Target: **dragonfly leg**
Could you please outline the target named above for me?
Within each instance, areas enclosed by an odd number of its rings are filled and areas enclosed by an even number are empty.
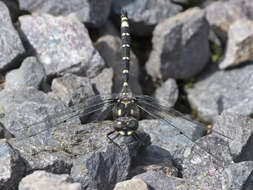
[[[116,133],[115,129],[114,131],[112,131],[108,133],[107,133],[106,137],[109,139],[110,143],[112,143],[121,149],[120,145],[119,145],[113,141],[120,135],[118,133],[115,137],[111,138],[110,135],[112,135],[115,131]]]

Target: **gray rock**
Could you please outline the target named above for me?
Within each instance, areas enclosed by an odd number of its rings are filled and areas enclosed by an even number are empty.
[[[253,89],[249,85],[253,79],[252,76],[253,66],[252,64],[248,64],[243,67],[238,68],[233,70],[221,71],[217,71],[217,65],[213,65],[212,68],[209,68],[208,73],[205,73],[199,77],[195,83],[194,82],[193,88],[186,88],[187,94],[188,99],[193,109],[197,111],[199,117],[204,121],[211,122],[215,121],[216,117],[221,113],[226,110],[226,111],[238,113],[242,115],[251,115],[253,112],[253,103],[252,98]]]
[[[202,186],[188,180],[186,180],[179,178],[173,177],[169,177],[165,175],[160,172],[148,171],[150,172],[147,172],[136,176],[132,179],[142,179],[147,185],[153,189],[158,190],[176,190],[180,189],[180,190],[199,189],[208,189],[208,186]]]
[[[43,65],[45,69],[47,75],[53,75],[61,73],[69,72],[79,74],[79,75],[92,77],[96,76],[99,72],[104,66],[104,62],[98,53],[94,48],[90,39],[87,31],[83,24],[76,19],[70,16],[64,16],[55,17],[51,15],[45,14],[35,14],[18,17],[21,24],[21,29],[25,36],[28,40],[32,47],[36,52],[37,58]]]
[[[159,103],[167,103],[161,105],[172,107],[174,106],[178,98],[179,93],[177,84],[175,80],[173,79],[168,79],[163,83],[161,87],[157,88],[154,94],[154,96],[159,102],[159,100],[163,100],[163,101]]]
[[[78,183],[72,183],[72,181],[68,174],[60,175],[58,175],[50,173],[48,173],[44,171],[35,171],[35,172],[23,178],[19,185],[19,190],[46,190],[44,189],[51,190],[61,190],[65,189],[72,190],[81,190],[81,185]]]
[[[151,36],[153,30],[155,26],[156,25],[169,17],[171,17],[182,11],[182,10],[181,6],[171,3],[171,1],[161,0],[154,1],[152,0],[134,0],[136,1],[129,0],[117,1],[119,0],[114,0],[112,8],[114,13],[119,16],[122,8],[128,12],[128,15],[131,27],[131,31],[132,31],[134,35],[143,36]]]
[[[23,62],[20,68],[18,69],[13,70],[8,73],[7,73],[6,77],[5,88],[13,89],[21,87],[25,87],[25,86],[29,87],[30,86],[34,87],[38,89],[42,81],[42,80],[45,76],[45,72],[43,66],[39,63],[35,57],[27,57]]]
[[[90,25],[94,27],[101,27],[107,20],[110,12],[111,4],[112,0],[101,1],[97,0],[91,0],[93,1],[87,0],[72,0],[71,2],[67,0],[57,0],[53,1],[47,0],[18,0],[20,8],[20,9],[32,12],[39,12],[48,13],[57,16],[62,15],[66,16],[67,15],[71,15],[77,17],[80,21]]]
[[[231,157],[229,148],[226,141],[219,137],[214,135],[210,135],[202,138],[195,143],[188,146],[178,151],[173,155],[177,164],[181,171],[183,178],[193,181],[201,186],[205,186],[212,187],[211,189],[218,190],[224,188],[222,178],[223,180],[223,172],[226,167],[232,162],[232,157]]]
[[[138,154],[136,159],[132,167],[131,166],[129,177],[132,177],[145,172],[150,171],[158,171],[163,173],[168,176],[178,176],[178,169],[174,166],[173,165],[172,157],[170,153],[166,150],[154,145],[150,145],[152,146],[149,146],[144,150]]]
[[[206,17],[210,26],[219,36],[221,38],[225,41],[227,38],[227,34],[230,26],[237,20],[242,18],[246,18],[246,15],[244,10],[240,3],[237,2],[239,1],[229,1],[221,2],[223,1],[218,1],[214,3],[213,3],[206,8]]]
[[[120,148],[112,144],[108,146],[106,152],[96,152],[87,160],[86,164],[88,179],[88,189],[99,189],[97,190],[112,189],[118,181],[122,181],[127,179],[130,167],[137,156],[137,155],[149,145],[150,145],[150,137],[145,133],[138,132],[139,137],[143,141],[136,141],[132,136],[121,139],[123,140],[118,144],[122,147]]]
[[[17,189],[18,184],[25,172],[25,165],[23,161],[17,151],[12,148],[4,139],[0,140],[0,174],[1,172],[0,179],[0,186],[1,190],[13,190]]]
[[[24,48],[17,32],[13,26],[11,20],[7,6],[2,2],[0,0],[0,34],[1,32],[0,39],[1,43],[0,44],[0,70],[9,68],[10,67],[15,65],[15,61],[19,59],[24,53]]]
[[[91,83],[89,79],[85,77],[81,77],[71,74],[67,74],[62,77],[57,78],[53,80],[52,85],[51,87],[54,94],[62,101],[67,105],[69,106],[77,104],[81,102],[86,98],[90,96],[95,95],[94,94]]]
[[[224,58],[221,62],[219,66],[220,69],[224,69],[229,67],[234,66],[241,64],[241,63],[249,60],[253,60],[253,21],[252,21],[245,19],[239,19],[230,26],[228,34],[228,40],[226,52]]]
[[[248,162],[243,162],[232,164],[228,167],[225,170],[223,176],[224,174],[224,179],[225,179],[223,183],[225,183],[222,185],[228,189],[233,190],[243,189],[242,188],[243,184],[245,183],[250,174],[253,169],[253,161],[246,161]],[[244,188],[243,190],[245,190]],[[251,187],[252,189],[252,186]]]
[[[244,1],[244,6],[247,12],[247,16],[249,19],[253,20],[253,2],[250,0],[244,0],[243,3]]]
[[[201,71],[208,62],[210,54],[208,39],[208,32],[209,28],[208,24],[206,20],[204,11],[198,8],[193,8],[181,13],[174,17],[168,19],[157,25],[153,33],[153,37],[152,41],[153,45],[153,49],[147,62],[146,67],[148,74],[152,76],[153,80],[160,79],[165,80],[169,78],[183,79],[187,79],[195,75]]]
[[[167,121],[171,123],[171,124],[168,123],[163,120],[143,120],[139,122],[140,128],[141,128],[151,136],[153,145],[156,145],[168,151],[172,154],[177,150],[187,145],[192,144],[192,141],[194,141],[203,136],[204,131],[205,127],[202,124],[193,122],[186,120],[170,117],[165,115],[164,117]],[[176,129],[171,125],[173,125],[178,128]],[[182,131],[184,135],[182,135],[180,131]]]
[[[251,190],[251,189],[253,185],[253,170],[251,173],[244,184],[242,188],[242,190]]]
[[[112,68],[105,68],[100,74],[95,77],[90,79],[93,87],[95,91],[99,93],[100,94],[111,94],[112,92],[113,83],[113,79],[114,75],[113,70]]]
[[[231,154],[236,162],[240,161],[253,160],[253,154],[251,150],[252,144],[252,140],[253,124],[253,120],[248,117],[247,117],[233,113],[225,112],[223,112],[217,119],[213,127],[214,130],[232,139],[227,141],[228,142],[230,149]],[[226,137],[225,140],[227,140]]]
[[[149,190],[149,189],[146,183],[140,179],[130,179],[132,180],[128,180],[121,182],[117,183],[114,189],[112,190],[130,190],[128,189],[135,190]]]
[[[121,46],[121,40],[117,37],[116,37],[109,35],[105,35],[107,36],[103,36],[96,41],[95,47],[96,47],[108,66],[113,68],[114,72],[114,81],[113,79],[114,84],[113,88],[113,92],[118,92],[121,90],[122,86],[122,75],[123,65],[121,55],[122,57]],[[137,94],[141,94],[141,89],[140,85],[137,81],[139,73],[138,62],[137,58],[136,57],[132,51],[131,53],[130,70],[130,74],[129,83],[130,87],[136,95]]]

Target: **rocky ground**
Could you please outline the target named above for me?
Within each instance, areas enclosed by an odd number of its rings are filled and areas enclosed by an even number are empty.
[[[101,1],[75,0],[71,1],[65,0],[0,0],[0,190],[9,190],[65,189],[72,190],[190,190],[251,190],[253,186],[253,98],[253,6],[253,0],[156,0],[140,0],[130,1],[107,0]],[[108,142],[106,136],[113,124],[109,115],[96,113],[88,117],[79,117],[84,107],[90,104],[86,99],[97,95],[119,93],[121,86],[121,70],[120,11],[122,7],[128,12],[132,38],[130,85],[135,94],[148,94],[158,99],[162,105],[173,106],[188,115],[183,120],[171,117],[165,113],[163,118],[153,118],[149,115],[145,116],[139,121],[141,142],[129,137],[117,139],[122,149]],[[179,131],[166,123],[165,118],[181,130]],[[97,118],[106,117],[106,121],[94,122]],[[200,122],[192,122],[187,118],[192,118]],[[64,119],[70,115],[72,119]]]

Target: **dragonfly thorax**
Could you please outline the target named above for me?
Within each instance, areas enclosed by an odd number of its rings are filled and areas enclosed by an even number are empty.
[[[115,125],[114,126],[114,130],[118,132],[121,135],[125,136],[129,136],[133,134],[133,132],[135,132],[138,128],[138,122],[136,118],[132,117],[119,117],[116,121]]]

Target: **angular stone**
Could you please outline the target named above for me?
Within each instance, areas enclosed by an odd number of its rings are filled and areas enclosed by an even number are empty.
[[[53,75],[61,73],[70,72],[84,76],[95,77],[104,66],[104,62],[97,51],[95,50],[89,37],[88,32],[82,23],[76,19],[70,16],[63,16],[55,17],[51,15],[45,14],[35,14],[18,17],[21,24],[21,29],[27,39],[36,53],[38,59],[43,65],[45,69],[47,75]]]
[[[131,30],[134,35],[143,36],[151,36],[153,30],[155,26],[156,25],[169,17],[171,17],[177,14],[182,10],[181,6],[171,3],[171,1],[163,0],[159,0],[155,1],[151,0],[134,0],[136,1],[128,0],[122,1],[114,0],[112,8],[114,13],[119,16],[122,8],[128,12],[128,16],[130,21],[131,29]]]
[[[150,187],[154,189],[163,190],[176,190],[180,189],[180,190],[199,189],[208,189],[208,186],[203,186],[191,181],[179,178],[173,177],[169,177],[165,175],[160,172],[148,171],[150,172],[147,172],[136,176],[132,179],[140,179],[144,181]]]
[[[253,21],[252,21],[245,19],[240,19],[235,22],[230,26],[228,34],[228,40],[226,52],[224,58],[221,62],[219,66],[220,69],[224,69],[229,67],[234,66],[241,64],[241,63],[249,60],[253,60]]]
[[[121,55],[122,57],[121,46],[121,40],[117,37],[112,36],[110,35],[106,35],[98,39],[95,45],[101,55],[104,59],[107,65],[113,68],[114,72],[114,81],[113,79],[114,84],[113,88],[113,92],[120,92],[122,85],[123,81],[122,80],[122,75],[123,65]],[[129,85],[132,90],[135,94],[141,94],[141,89],[140,85],[137,81],[139,73],[138,62],[137,58],[136,57],[132,51],[130,55],[131,56],[130,67],[130,72]]]
[[[23,160],[20,156],[18,152],[12,148],[10,144],[7,143],[6,140],[1,139],[0,142],[0,189],[3,190],[16,190],[20,179],[22,178],[25,173],[25,165]]]
[[[166,104],[161,104],[165,106],[165,105],[169,107],[173,107],[175,104],[177,100],[179,93],[177,84],[175,80],[173,79],[168,79],[163,83],[161,87],[157,88],[154,94],[154,96],[158,101],[160,100],[164,100],[161,102],[165,103],[166,101]]]
[[[56,16],[63,15],[61,16],[71,15],[77,17],[80,21],[85,23],[94,27],[101,27],[107,20],[110,13],[111,4],[112,0],[95,1],[93,0],[92,1],[88,0],[72,0],[71,2],[68,0],[53,0],[55,1],[47,0],[18,0],[19,4],[21,10],[25,10],[31,12],[37,12],[48,13]]]
[[[206,17],[211,28],[215,31],[218,36],[224,40],[228,39],[227,38],[228,31],[231,25],[232,24],[237,20],[241,19],[242,18],[246,18],[245,12],[243,8],[238,2],[238,0],[234,1],[224,1],[226,2],[218,1],[213,3],[207,7],[206,8]]]
[[[9,13],[9,11],[6,5],[2,2],[0,2],[0,42],[1,40],[0,47],[0,55],[1,59],[0,60],[0,70],[5,69],[7,69],[12,66],[15,66],[15,61],[19,59],[24,53],[24,48],[17,32],[13,26]]]
[[[177,150],[182,148],[192,143],[192,141],[195,141],[201,137],[202,137],[205,131],[205,127],[202,124],[193,122],[186,120],[175,118],[170,117],[166,118],[166,115],[164,116],[172,125],[166,122],[160,119],[154,120],[143,120],[139,122],[139,126],[146,132],[151,136],[153,145],[156,145],[168,151],[172,154]],[[173,125],[178,128],[176,129],[172,126]],[[180,129],[183,133],[183,135],[181,134]]]
[[[234,160],[238,161],[242,161],[253,160],[253,154],[251,150],[252,145],[253,146],[252,141],[253,123],[253,119],[238,114],[227,112],[223,112],[217,119],[213,127],[214,130],[230,138],[232,140],[228,140],[228,143],[230,148],[231,156],[232,154]]]
[[[89,79],[85,77],[81,77],[71,74],[67,74],[62,77],[54,79],[52,83],[52,90],[55,95],[68,106],[75,105],[85,100],[85,98],[92,96],[94,94],[91,83]]]
[[[210,53],[208,39],[208,32],[209,28],[208,24],[206,20],[204,11],[198,8],[194,8],[186,11],[164,21],[157,25],[153,33],[153,37],[152,41],[153,45],[153,49],[147,62],[146,67],[148,74],[152,76],[153,80],[161,79],[166,80],[171,77],[177,79],[187,79],[195,75],[201,71],[209,61]]]
[[[42,80],[45,76],[45,72],[43,66],[37,61],[36,57],[27,57],[23,62],[20,68],[18,69],[13,70],[7,73],[6,77],[5,88],[13,89],[23,87],[30,87],[30,86],[34,87],[38,89],[42,81]]]
[[[65,189],[72,190],[81,190],[81,185],[78,183],[73,183],[71,178],[67,174],[59,175],[50,173],[43,171],[36,171],[31,174],[23,178],[19,185],[19,190],[45,190],[43,189],[52,190],[61,190]]]
[[[212,68],[209,68],[208,72],[202,74],[194,83],[193,88],[186,88],[188,100],[192,108],[197,111],[198,117],[205,121],[210,122],[214,122],[217,116],[224,111],[234,112],[243,115],[248,116],[253,113],[253,103],[252,99],[253,89],[248,85],[252,83],[253,77],[252,79],[253,65],[251,64],[245,64],[245,66],[233,70],[221,71],[217,70],[217,65],[213,65]]]
[[[228,167],[232,163],[233,163],[229,148],[226,141],[219,137],[214,135],[209,135],[202,138],[195,142],[195,144],[191,143],[190,145],[183,148],[177,151],[174,155],[175,161],[180,169],[182,175],[185,179],[193,181],[201,186],[205,186],[207,185],[213,189],[218,190],[223,188],[223,173],[224,169]]]
[[[149,190],[149,189],[146,183],[140,179],[132,179],[130,180],[129,180],[117,183],[113,190],[130,190],[128,189],[135,190]]]

